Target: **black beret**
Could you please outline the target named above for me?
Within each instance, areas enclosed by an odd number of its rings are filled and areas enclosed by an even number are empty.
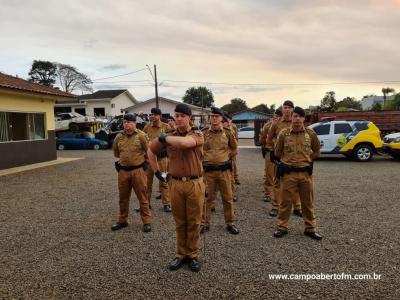
[[[224,116],[224,112],[220,109],[216,107],[212,107],[211,110],[211,114],[216,115]]]
[[[162,113],[160,109],[158,108],[152,108],[151,111],[152,114],[162,115]]]
[[[183,103],[180,103],[176,105],[175,112],[177,112],[185,114],[191,116],[192,114],[191,108],[187,105]]]
[[[282,104],[288,106],[289,106],[293,108],[294,108],[294,105],[292,101],[288,100],[287,100]]]
[[[176,121],[175,120],[175,118],[173,116],[169,115],[168,118],[170,120]]]
[[[123,117],[124,120],[129,121],[136,121],[136,115],[128,113],[129,114],[125,114]]]
[[[305,110],[303,108],[296,106],[293,111],[293,112],[298,114],[302,117],[305,117]]]
[[[282,114],[282,110],[280,109],[276,109],[274,113],[275,114],[279,116],[280,116],[284,115]]]

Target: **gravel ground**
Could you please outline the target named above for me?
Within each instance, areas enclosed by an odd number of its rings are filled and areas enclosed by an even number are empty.
[[[11,175],[0,177],[0,221],[1,245],[0,299],[162,299],[166,298],[187,299],[213,298],[236,299],[254,298],[311,299],[400,299],[399,238],[400,238],[399,163],[387,157],[377,157],[370,163],[359,163],[340,157],[322,158],[315,163],[316,202],[319,231],[325,237],[320,243],[304,237],[302,220],[292,216],[290,234],[279,240],[272,237],[276,219],[267,216],[271,204],[261,202],[263,162],[257,149],[241,149],[239,159],[241,184],[236,209],[241,234],[235,237],[225,232],[221,204],[213,216],[211,230],[206,236],[205,254],[201,255],[202,271],[196,275],[185,268],[171,273],[166,266],[174,256],[175,242],[174,223],[171,215],[162,212],[161,200],[152,200],[154,220],[152,233],[142,234],[139,215],[132,210],[129,219],[130,227],[114,233],[109,228],[115,219],[118,208],[116,177],[111,151],[59,151],[59,157],[85,157],[85,159]],[[269,279],[268,274],[300,274],[343,273],[350,274],[381,274],[381,280],[366,280],[362,281],[342,280],[279,281]],[[131,208],[138,206],[134,197]]]

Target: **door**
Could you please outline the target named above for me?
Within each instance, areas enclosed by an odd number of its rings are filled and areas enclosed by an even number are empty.
[[[339,152],[342,147],[347,143],[346,137],[351,131],[352,133],[352,129],[349,123],[343,122],[341,123],[337,123],[333,124],[333,130],[331,142],[333,146],[333,151],[335,152]]]
[[[333,148],[331,144],[331,141],[329,137],[330,136],[331,124],[327,123],[329,124],[321,124],[314,127],[313,128],[317,135],[321,145],[321,152],[329,152],[333,150]]]

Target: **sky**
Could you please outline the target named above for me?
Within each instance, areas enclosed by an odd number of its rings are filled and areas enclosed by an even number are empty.
[[[0,0],[0,72],[27,78],[33,60],[46,60],[71,65],[94,80],[93,90],[106,89],[127,89],[140,101],[154,97],[154,82],[146,64],[152,68],[156,64],[160,96],[180,100],[188,88],[194,86],[205,86],[213,92],[216,106],[222,106],[237,97],[245,100],[250,108],[262,103],[280,105],[285,99],[290,99],[300,106],[318,105],[327,91],[336,91],[337,101],[349,96],[359,99],[368,94],[382,95],[382,87],[391,87],[400,92],[400,0],[219,0],[184,1],[174,0],[155,1],[115,0],[45,0]]]

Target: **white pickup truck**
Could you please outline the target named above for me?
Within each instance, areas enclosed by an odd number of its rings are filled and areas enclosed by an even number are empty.
[[[93,125],[97,122],[95,117],[90,117],[81,115],[75,112],[70,112],[68,113],[59,113],[55,118],[55,127],[56,131],[69,130],[75,131],[79,130],[83,127],[85,127]]]

